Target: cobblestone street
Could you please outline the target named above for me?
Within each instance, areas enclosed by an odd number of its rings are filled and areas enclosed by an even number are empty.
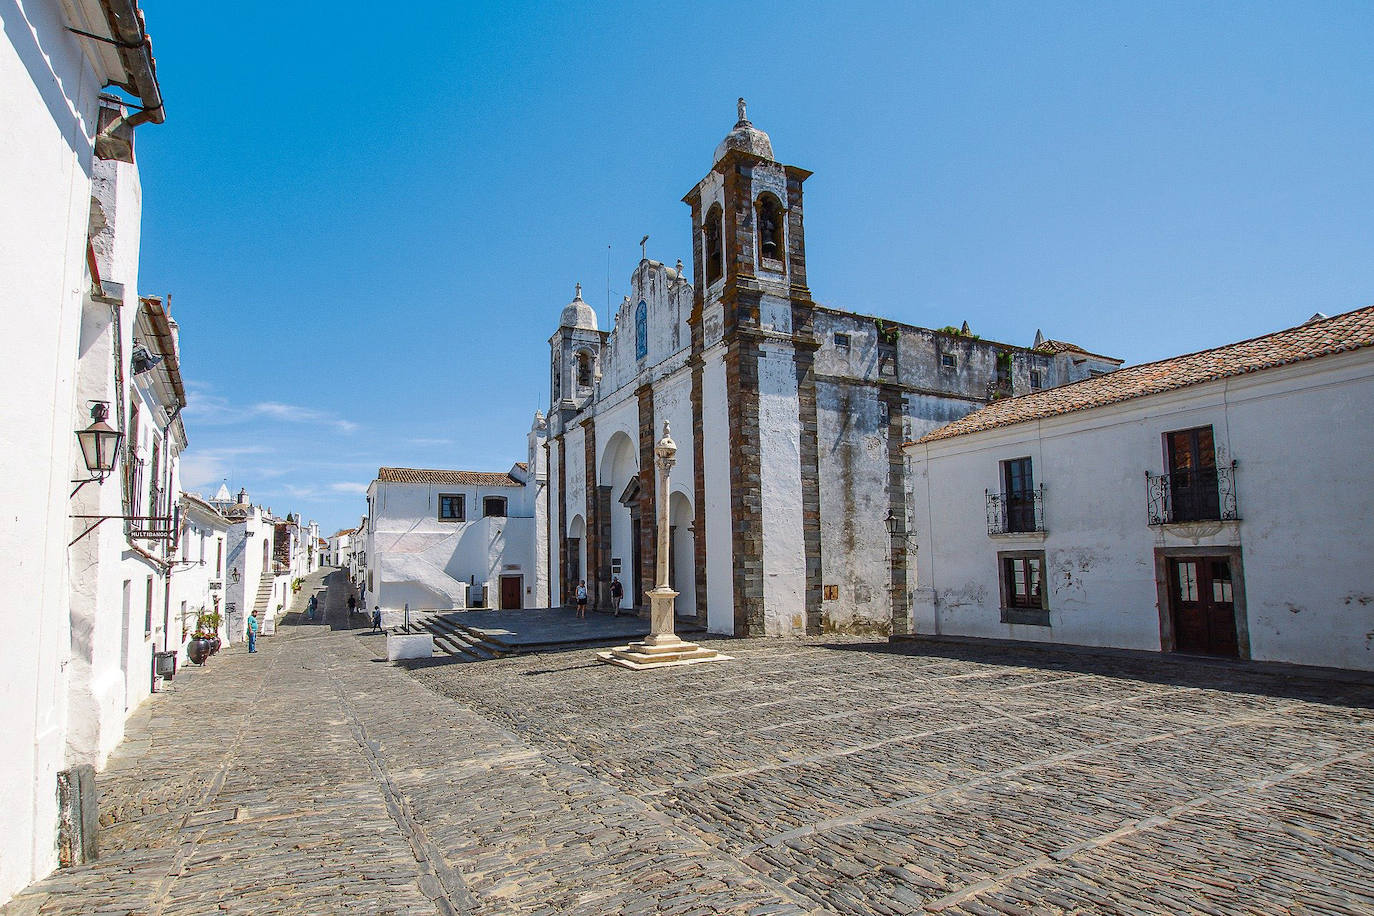
[[[128,736],[102,775],[101,860],[62,871],[10,902],[4,914],[407,913],[671,914],[902,913],[1374,913],[1374,687],[1353,681],[1303,681],[1234,667],[1005,649],[810,641],[728,641],[735,662],[636,673],[597,664],[588,650],[403,670],[384,663],[383,637],[347,628],[343,577],[331,575],[325,621],[285,624],[250,657],[237,645],[175,679],[175,691],[152,699],[130,720]]]

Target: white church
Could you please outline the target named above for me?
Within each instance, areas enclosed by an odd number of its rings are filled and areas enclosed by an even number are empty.
[[[741,99],[738,122],[716,149],[709,171],[684,197],[692,217],[692,272],[643,257],[610,329],[603,330],[579,291],[562,312],[551,346],[551,407],[547,422],[547,589],[554,603],[569,601],[578,581],[586,580],[595,605],[608,607],[613,577],[624,584],[623,607],[644,609],[655,562],[656,484],[651,456],[656,435],[667,420],[679,447],[668,500],[670,566],[679,617],[694,618],[716,634],[789,635],[837,632],[889,635],[909,632],[914,568],[909,556],[910,476],[902,444],[997,400],[1113,371],[1121,362],[1054,340],[1023,347],[977,338],[964,329],[931,330],[823,306],[813,301],[807,282],[802,188],[810,172],[777,161],[769,136],[748,121]]]

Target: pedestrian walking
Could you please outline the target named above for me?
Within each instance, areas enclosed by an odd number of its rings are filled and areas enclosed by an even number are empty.
[[[247,631],[248,653],[256,653],[256,643],[258,631],[257,611],[254,611],[247,620]]]
[[[317,607],[317,595],[312,594],[308,602],[307,609],[307,613],[308,619],[313,621],[315,619]]]
[[[347,604],[350,617],[356,612],[357,604],[357,598],[350,593]]]
[[[579,580],[576,590],[576,600],[579,618],[585,618],[588,598],[588,591],[584,580]]]
[[[379,605],[374,607],[372,614],[372,628],[373,632],[377,632],[381,630],[381,625],[382,617]]]
[[[618,617],[618,613],[620,609],[624,593],[623,585],[617,577],[613,577],[610,588],[614,610],[613,615]]]

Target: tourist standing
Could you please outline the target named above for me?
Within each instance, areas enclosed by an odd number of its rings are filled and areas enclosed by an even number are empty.
[[[576,600],[579,618],[584,618],[586,614],[588,595],[588,591],[584,580],[579,580],[576,590]]]
[[[257,611],[254,611],[247,620],[247,631],[248,653],[256,653],[256,642],[258,631]]]

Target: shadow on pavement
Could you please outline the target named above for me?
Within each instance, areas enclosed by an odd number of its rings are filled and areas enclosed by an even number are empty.
[[[943,658],[974,663],[1062,671],[1186,687],[1271,696],[1360,708],[1374,707],[1374,673],[1295,666],[1219,658],[1142,652],[1105,648],[986,643],[914,638],[891,643],[826,643],[822,647],[835,651]]]

